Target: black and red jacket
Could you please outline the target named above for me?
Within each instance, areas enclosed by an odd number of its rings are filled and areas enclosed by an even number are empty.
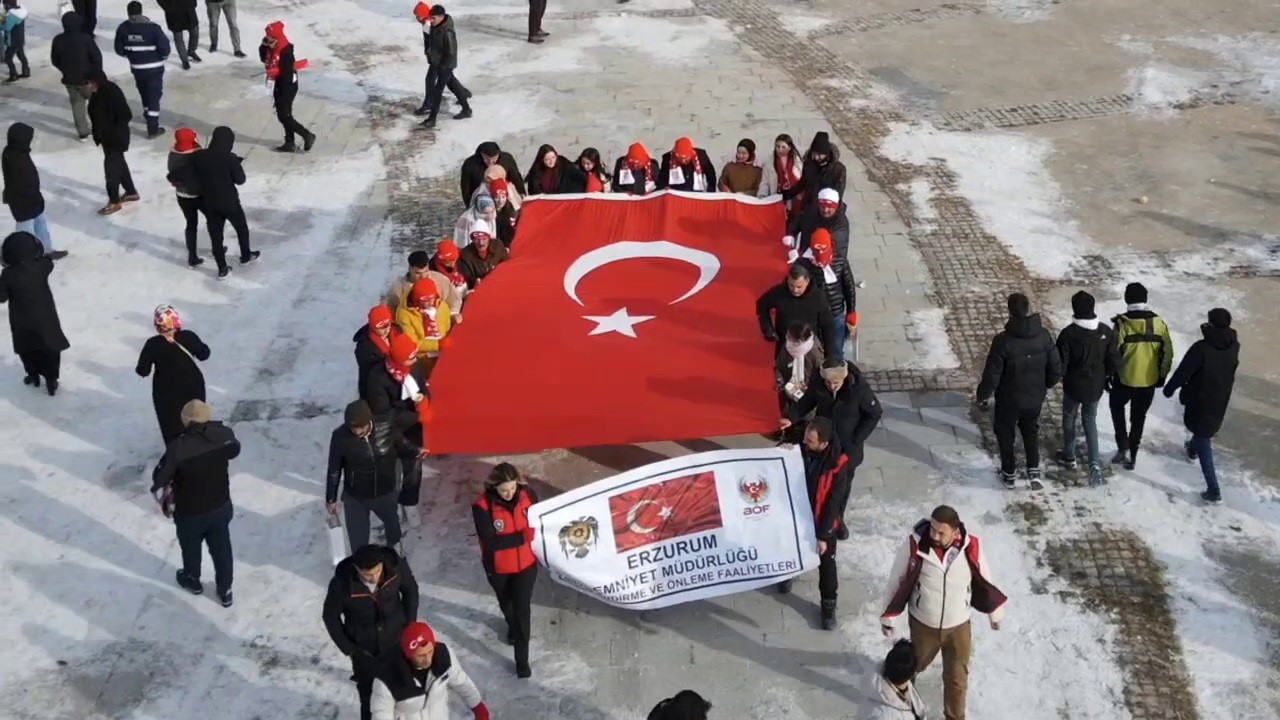
[[[852,469],[846,455],[842,452],[838,438],[833,437],[824,452],[816,458],[805,450],[806,482],[810,501],[814,514],[816,536],[818,540],[829,541],[834,539],[843,521],[842,513],[851,491]]]
[[[405,625],[416,620],[419,601],[419,588],[406,560],[389,548],[381,548],[384,552],[382,577],[376,587],[371,590],[359,576],[351,557],[337,564],[323,605],[322,618],[331,639],[344,654],[354,657],[361,653],[376,657],[385,652],[400,654],[400,637]]]
[[[536,558],[532,550],[533,530],[528,521],[528,509],[537,501],[537,497],[527,485],[521,485],[511,501],[504,500],[491,489],[487,489],[472,506],[473,517],[480,543],[483,565],[487,574],[514,574],[524,571],[536,563]]]

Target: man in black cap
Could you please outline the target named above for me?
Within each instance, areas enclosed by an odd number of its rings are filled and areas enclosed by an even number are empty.
[[[846,168],[840,160],[838,150],[831,142],[827,132],[817,132],[803,160],[801,181],[782,193],[783,200],[790,201],[802,192],[805,210],[817,204],[819,192],[824,189],[834,189],[839,197],[844,196],[846,184]]]
[[[416,620],[419,601],[419,590],[407,561],[389,547],[365,544],[337,565],[323,604],[322,619],[331,638],[340,651],[350,658],[361,704],[361,720],[371,720],[370,701],[374,678],[400,650],[400,637],[406,625]]]
[[[155,138],[165,131],[159,124],[161,99],[163,92],[164,66],[171,49],[170,43],[163,30],[143,14],[142,3],[134,0],[127,4],[128,19],[118,27],[115,37],[114,48],[116,55],[127,58],[140,96],[149,138]],[[186,67],[187,60],[183,56],[182,62]]]
[[[1179,398],[1184,407],[1183,424],[1191,436],[1184,446],[1187,458],[1199,461],[1208,488],[1200,497],[1208,503],[1221,503],[1221,495],[1214,464],[1211,440],[1221,428],[1230,399],[1239,362],[1240,345],[1235,331],[1231,327],[1232,317],[1227,309],[1215,308],[1208,312],[1207,322],[1201,325],[1202,337],[1191,346],[1164,387],[1163,392],[1168,399],[1180,390]]]
[[[1116,341],[1123,359],[1117,373],[1111,380],[1109,404],[1115,431],[1117,451],[1111,462],[1121,464],[1127,470],[1134,469],[1143,433],[1146,415],[1151,405],[1156,389],[1163,386],[1172,368],[1174,349],[1166,322],[1148,307],[1148,290],[1140,282],[1127,285],[1123,294],[1127,307],[1126,311],[1112,319]],[[1125,405],[1130,405],[1130,422],[1126,424]]]
[[[1063,445],[1056,457],[1057,463],[1068,470],[1076,466],[1075,439],[1075,424],[1077,415],[1081,416],[1088,454],[1090,484],[1094,487],[1103,483],[1096,424],[1097,407],[1108,379],[1119,371],[1120,357],[1113,330],[1106,326],[1101,326],[1095,312],[1095,298],[1087,292],[1081,291],[1071,297],[1074,321],[1060,332],[1056,344],[1063,363],[1063,404],[1062,411]]]
[[[472,94],[456,77],[458,54],[458,43],[453,20],[442,4],[431,6],[429,18],[430,30],[425,38],[425,50],[429,65],[426,81],[426,98],[418,113],[428,115],[421,125],[434,128],[443,98],[444,89],[448,88],[461,106],[461,110],[453,118],[459,120],[472,117],[472,110],[468,101]]]
[[[342,496],[344,516],[350,547],[358,548],[368,544],[370,533],[370,513],[376,515],[383,525],[386,545],[396,547],[402,538],[397,509],[396,465],[394,456],[379,455],[374,449],[372,440],[373,414],[366,401],[358,400],[346,406],[343,424],[333,431],[330,442],[326,488],[326,508],[330,515],[337,516],[340,481],[343,489]]]
[[[1019,292],[1008,296],[1009,318],[1003,331],[996,335],[992,342],[976,397],[979,407],[985,410],[992,395],[996,397],[993,424],[999,448],[1001,480],[1008,489],[1016,486],[1015,432],[1020,432],[1026,457],[1027,480],[1034,491],[1042,488],[1039,449],[1039,417],[1046,394],[1062,378],[1062,362],[1052,338],[1044,328],[1038,313],[1031,313],[1029,299]]]

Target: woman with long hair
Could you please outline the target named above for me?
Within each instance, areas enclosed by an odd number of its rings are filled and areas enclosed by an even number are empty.
[[[784,133],[777,136],[774,145],[774,151],[767,162],[762,163],[763,175],[759,190],[759,197],[765,197],[781,194],[798,185],[801,179],[803,170],[803,160],[792,139],[788,134]],[[798,213],[803,206],[803,197],[796,197],[786,203],[788,216]]]
[[[514,647],[515,663],[518,678],[527,678],[531,676],[528,654],[531,622],[531,600],[539,566],[532,545],[535,533],[528,519],[529,508],[539,500],[513,464],[503,462],[494,467],[487,478],[484,489],[472,506],[473,519],[480,542],[483,569],[496,596],[507,627],[506,641]]]
[[[578,193],[585,192],[587,178],[579,168],[560,157],[554,147],[545,143],[538,149],[534,161],[525,177],[526,188],[529,195]]]
[[[612,176],[606,169],[599,152],[596,148],[588,147],[582,151],[575,164],[586,176],[586,193],[593,193],[606,192],[612,180]]]

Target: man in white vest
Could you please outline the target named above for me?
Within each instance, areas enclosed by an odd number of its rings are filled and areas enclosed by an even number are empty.
[[[944,712],[945,720],[965,720],[969,658],[971,654],[971,608],[989,615],[990,626],[998,631],[1007,599],[993,583],[978,537],[968,533],[954,508],[943,505],[934,509],[930,518],[921,520],[914,528],[890,575],[889,598],[881,618],[882,631],[892,637],[896,618],[906,610],[909,614],[909,630],[917,661],[917,671],[924,671],[941,651],[943,658]]]

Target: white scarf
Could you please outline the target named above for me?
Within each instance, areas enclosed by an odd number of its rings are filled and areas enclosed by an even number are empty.
[[[820,268],[823,273],[824,284],[835,284],[838,280],[836,273],[833,267],[833,263],[824,266],[819,263],[814,256],[811,249],[807,249],[802,257],[811,261],[813,265]]]
[[[1087,330],[1094,331],[1099,327],[1099,320],[1096,318],[1084,319],[1078,318],[1074,318],[1072,323]]]
[[[1134,303],[1127,306],[1127,312],[1149,311],[1149,307],[1147,303]]]
[[[798,388],[804,385],[807,380],[805,373],[805,359],[814,346],[814,337],[797,344],[789,340],[785,341],[786,351],[792,359],[790,382]]]
[[[421,390],[418,383],[411,373],[406,375],[402,385],[401,400],[408,400],[413,399],[421,395]]]

